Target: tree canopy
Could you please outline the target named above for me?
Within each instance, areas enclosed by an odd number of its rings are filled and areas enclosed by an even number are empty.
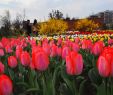
[[[82,20],[77,20],[79,21],[75,22],[75,30],[82,31],[90,31],[88,32],[92,31],[91,32],[96,29],[98,29],[99,25],[93,21],[92,20],[84,19],[80,19]]]
[[[40,23],[39,28],[39,34],[53,35],[54,34],[61,34],[65,32],[68,27],[66,22],[60,19],[50,19],[46,22]]]

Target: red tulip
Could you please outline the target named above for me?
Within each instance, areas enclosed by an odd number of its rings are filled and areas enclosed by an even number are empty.
[[[17,46],[16,49],[15,54],[16,52],[16,58],[20,59],[20,56],[22,52],[22,47],[21,46]]]
[[[29,66],[31,61],[30,56],[30,55],[27,51],[23,51],[20,56],[21,56],[20,59],[22,65],[25,66]]]
[[[43,48],[44,51],[49,57],[50,53],[50,47],[47,43],[45,44],[44,44],[42,48]]]
[[[34,66],[37,70],[41,71],[45,71],[48,67],[49,63],[49,59],[47,55],[44,51],[40,51],[40,52],[33,53],[32,56],[32,65],[30,66]]]
[[[42,42],[44,43],[48,43],[48,39],[47,38],[43,38]]]
[[[35,64],[31,62],[30,65],[30,67],[33,71],[35,68]]]
[[[62,56],[62,48],[58,47],[60,48],[57,48],[57,54],[58,56]]]
[[[72,49],[73,51],[78,52],[80,50],[80,46],[78,44],[74,43],[73,42]]]
[[[107,59],[103,56],[101,56],[103,55],[99,56],[97,63],[97,67],[100,75],[104,77],[108,77],[110,74],[110,64]]]
[[[5,69],[4,63],[3,65],[1,61],[0,63],[0,74],[3,74]]]
[[[109,39],[108,42],[109,45],[112,45],[113,43],[113,39]]]
[[[101,55],[107,60],[108,64],[110,64],[110,74],[108,75],[113,76],[113,48],[109,47],[105,47]]]
[[[54,44],[54,40],[51,40],[49,44],[51,48]]]
[[[17,60],[15,56],[9,56],[8,59],[8,63],[9,67],[14,68],[16,67],[18,63],[17,64]]]
[[[90,50],[92,48],[92,44],[91,40],[86,40],[85,38],[82,42],[82,49]]]
[[[3,48],[3,45],[0,41],[0,48]]]
[[[11,79],[6,75],[4,75],[4,74],[0,76],[0,95],[11,95],[13,91],[13,87]]]
[[[71,51],[69,48],[70,47],[64,47],[62,50],[62,58],[65,59],[66,57]]]
[[[6,45],[5,49],[7,53],[12,53],[13,52],[11,47],[9,43],[8,45]]]
[[[97,55],[101,54],[102,51],[104,46],[103,43],[104,42],[99,42],[101,41],[97,42],[93,45],[92,49],[92,53],[95,55]]]
[[[53,46],[51,48],[50,56],[53,57],[57,56],[57,47],[54,43]]]
[[[0,49],[0,56],[4,56],[4,50],[2,49]]]
[[[9,43],[10,42],[8,38],[3,37],[1,41],[1,42],[4,48],[5,46],[6,48],[7,43],[8,45]]]
[[[80,38],[78,37],[76,39],[75,37],[75,42],[77,45],[80,41]]]
[[[58,46],[61,45],[62,41],[62,39],[63,38],[59,37],[57,43]]]
[[[75,53],[77,52],[72,51],[71,53],[68,54],[70,55],[66,56],[66,70],[68,74],[73,75],[78,75],[82,73],[83,67],[83,59],[81,55],[82,54]]]
[[[36,40],[34,39],[30,40],[29,42],[33,48],[34,45],[35,47],[36,45]]]

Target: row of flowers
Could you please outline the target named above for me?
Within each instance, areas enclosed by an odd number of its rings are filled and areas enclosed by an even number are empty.
[[[93,36],[91,35],[77,37],[73,38],[69,36],[63,37],[65,38],[59,37],[55,38],[41,38],[40,40],[36,38],[27,37],[27,38],[22,37],[16,38],[2,38],[0,42],[0,95],[112,95],[113,93],[113,77],[112,79],[113,73],[113,46],[112,48],[113,42],[112,35],[110,36],[106,34],[107,35],[100,35],[93,34]],[[105,89],[104,91],[102,90]]]
[[[81,34],[86,35],[93,34],[91,33],[93,32],[81,31],[69,31],[65,34],[70,35],[79,34],[80,35]],[[102,34],[113,34],[113,31],[111,30],[107,30],[109,31],[105,30],[101,31],[103,30],[97,30],[99,31],[94,31],[93,33]]]

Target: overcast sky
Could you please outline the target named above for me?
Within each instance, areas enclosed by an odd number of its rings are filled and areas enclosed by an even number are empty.
[[[42,21],[47,19],[48,17],[48,13],[51,12],[52,9],[57,9],[61,11],[64,15],[65,17],[67,13],[69,17],[75,17],[80,18],[85,17],[92,14],[96,14],[95,13],[107,10],[113,10],[113,0],[0,0],[0,15],[4,15],[4,11],[7,10],[9,10],[11,14],[13,20],[15,18],[16,14],[22,14],[23,16],[24,10],[25,8],[26,18],[27,19],[31,19],[32,21],[35,17],[36,19],[37,17],[38,21]]]

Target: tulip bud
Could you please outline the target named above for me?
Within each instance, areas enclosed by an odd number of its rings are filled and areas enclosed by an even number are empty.
[[[33,67],[34,65],[36,69],[40,71],[45,71],[48,67],[49,63],[49,59],[46,53],[42,51],[34,53],[32,55],[32,63],[31,63]]]
[[[13,87],[11,79],[6,75],[4,75],[4,74],[0,76],[0,95],[11,95],[13,90]]]
[[[17,66],[17,60],[15,56],[9,56],[8,59],[8,63],[9,67],[14,68]]]
[[[107,59],[103,56],[99,56],[97,63],[97,67],[100,75],[103,77],[108,77],[110,74],[110,64]]]
[[[73,75],[78,75],[82,73],[83,67],[83,60],[81,54],[75,53],[77,52],[72,51],[72,52],[67,55],[69,56],[66,56],[66,70],[68,74]]]
[[[0,49],[0,56],[4,56],[4,52],[3,49]]]
[[[31,61],[30,56],[30,55],[27,51],[23,51],[21,54],[20,60],[22,65],[25,66],[29,66]]]

